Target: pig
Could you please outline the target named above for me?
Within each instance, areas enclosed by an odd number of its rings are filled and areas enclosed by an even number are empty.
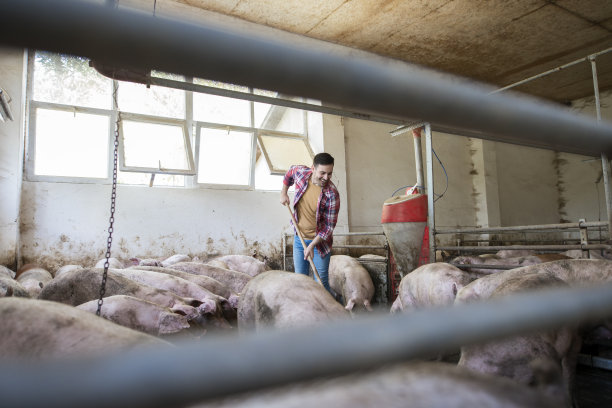
[[[455,303],[459,304],[488,298],[495,289],[507,279],[528,274],[537,273],[547,274],[558,278],[573,286],[584,284],[612,281],[612,262],[605,260],[575,259],[563,259],[504,271],[486,276],[476,280],[463,288],[457,294]]]
[[[0,276],[4,276],[3,275],[9,278],[14,279],[16,275],[16,273],[10,269],[4,266],[0,265]]]
[[[213,293],[202,287],[194,283],[182,278],[162,273],[144,270],[130,269],[114,270],[114,272],[138,283],[148,285],[155,288],[168,290],[179,296],[186,298],[195,298],[203,304],[198,308],[207,314],[215,315],[220,323],[222,318],[219,313],[223,312],[225,317],[234,320],[236,317],[236,313],[226,299]],[[230,324],[225,325],[220,324],[218,325],[226,327]]]
[[[513,258],[531,256],[536,255],[536,252],[533,250],[525,250],[511,249],[512,247],[511,246],[507,249],[500,250],[495,254],[497,258],[503,259],[508,258]]]
[[[263,272],[269,270],[265,263],[251,256],[241,255],[225,255],[210,261],[215,263],[214,266],[225,267],[227,269],[244,273],[252,277],[254,277]]]
[[[375,292],[374,284],[367,270],[354,258],[344,255],[334,255],[330,257],[329,270],[329,280],[330,288],[335,292],[342,295],[346,310],[351,311],[365,310],[372,311],[371,302]]]
[[[335,319],[346,317],[348,313],[329,293],[324,287],[307,276],[294,273],[274,270],[265,272],[253,278],[246,286],[240,298],[238,310],[238,328],[242,331],[252,329],[258,330],[269,327],[278,329],[285,328],[311,326]]]
[[[437,307],[452,305],[459,290],[482,275],[467,271],[463,271],[447,263],[431,263],[419,267],[402,278],[398,290],[398,295],[391,308],[392,313],[403,311],[413,311],[420,308]]]
[[[562,370],[562,381],[552,384],[549,392],[554,393],[564,392],[570,402],[578,353],[582,342],[577,327],[564,327],[560,329],[514,336],[481,344],[466,346],[461,348],[461,355],[458,365],[482,373],[502,376],[510,378],[524,385],[533,384],[535,379],[542,374],[539,366],[543,363],[549,366],[560,366]],[[547,288],[568,286],[564,281],[552,275],[533,273],[505,279],[491,294],[491,298],[499,297],[513,293],[531,291]]]
[[[506,265],[519,267],[533,265],[546,262],[563,259],[569,259],[565,256],[560,254],[542,254],[538,255],[510,258],[498,258],[468,257],[466,256],[458,257],[452,260],[453,263],[464,264],[470,264],[474,265],[478,264],[489,265]],[[470,268],[474,272],[492,274],[504,271],[506,269],[488,269]]]
[[[0,358],[20,358],[34,360],[79,356],[86,357],[143,347],[171,347],[169,343],[150,335],[126,328],[96,316],[88,312],[60,303],[43,300],[18,298],[0,298],[0,319],[2,326],[0,333]]]
[[[29,298],[30,294],[21,284],[14,279],[0,273],[0,297],[12,297],[10,296],[19,297],[24,297]]]
[[[117,258],[112,257],[108,259],[109,263],[109,269],[122,269],[125,267],[124,263],[118,260]],[[104,268],[105,262],[106,264],[106,260],[105,258],[100,260],[94,265],[94,268]]]
[[[101,309],[101,317],[123,326],[156,336],[176,333],[182,330],[190,328],[188,320],[184,315],[175,313],[170,309],[148,301],[130,296],[122,295],[116,295],[103,298],[103,306]],[[94,314],[97,312],[98,300],[93,300],[77,306],[77,308]]]
[[[31,297],[37,297],[45,285],[53,279],[53,275],[45,269],[33,264],[26,264],[17,271],[15,279],[27,290]]]
[[[164,267],[168,267],[176,263],[181,262],[190,262],[192,258],[187,255],[181,254],[176,254],[174,255],[173,255],[161,262],[161,266]]]
[[[553,396],[547,395],[539,390],[523,386],[505,378],[488,376],[446,363],[421,362],[417,363],[406,363],[384,367],[368,372],[357,373],[329,379],[322,379],[239,395],[195,405],[189,408],[253,408],[257,407],[278,408],[319,407],[347,408],[364,407],[399,407],[422,408],[442,407],[447,408],[558,408],[566,403],[561,396]]]
[[[84,266],[71,264],[72,265],[65,265],[57,269],[54,275],[53,274],[54,278],[56,278],[60,276],[64,273],[72,270],[83,269],[83,267]]]
[[[238,306],[238,296],[225,285],[213,278],[203,275],[197,275],[169,268],[157,267],[134,266],[129,268],[130,269],[146,270],[155,272],[164,273],[190,281],[208,290],[211,292],[228,300],[230,305],[236,310]]]
[[[229,270],[196,262],[182,262],[172,265],[172,269],[174,269],[197,275],[202,275],[210,277],[224,284],[228,287],[235,293],[240,295],[245,285],[251,280],[251,276],[241,272]]]
[[[587,259],[603,259],[612,260],[612,251],[608,250],[589,250]],[[582,250],[578,249],[576,250],[569,250],[561,253],[561,254],[574,259],[582,259]]]
[[[99,298],[103,269],[99,268],[85,268],[77,270],[68,271],[52,281],[44,287],[40,294],[39,299],[56,301],[74,306]],[[127,295],[147,300],[169,308],[175,312],[185,314],[189,320],[195,318],[201,313],[197,308],[202,303],[194,299],[183,298],[167,290],[158,289],[147,285],[137,283],[114,272],[114,270],[108,270],[105,296],[120,295]]]

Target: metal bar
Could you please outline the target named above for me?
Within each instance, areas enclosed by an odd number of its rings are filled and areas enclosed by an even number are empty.
[[[433,159],[432,152],[433,152],[431,124],[427,123],[425,125],[426,147],[427,184],[426,192],[428,199],[428,220],[429,244],[429,262],[435,262],[436,260],[435,253],[436,255],[435,232],[435,211],[434,188]]]
[[[582,353],[578,355],[578,363],[584,365],[603,369],[608,371],[612,371],[612,359],[604,358],[596,356],[588,355]]]
[[[612,51],[612,47],[606,49],[582,58],[573,61],[557,67],[552,69],[522,80],[499,89],[496,90],[492,93],[498,93],[534,80],[551,74],[560,71],[564,69],[588,60],[595,57]]]
[[[382,232],[354,232],[338,233],[334,232],[333,236],[335,237],[350,236],[385,236],[384,232],[380,231]],[[284,235],[288,236],[292,236],[295,234],[291,233],[287,233]]]
[[[387,258],[381,259],[373,259],[355,258],[361,263],[384,263],[386,264],[388,260]]]
[[[495,269],[506,270],[518,268],[521,266],[515,265],[502,265],[470,264],[464,264],[450,263],[450,265],[452,265],[460,269]]]
[[[549,224],[522,226],[480,228],[470,228],[448,229],[439,229],[434,232],[437,234],[486,234],[495,233],[536,231],[548,229],[549,230],[561,230],[587,228],[598,228],[608,226],[608,222],[602,222],[598,221],[596,222]]]
[[[387,247],[383,245],[384,246],[370,245],[333,245],[333,248],[342,249],[360,249],[358,248],[365,249],[386,249]]]
[[[295,101],[282,98],[269,97],[261,95],[208,86],[156,77],[150,77],[150,84],[169,88],[214,95],[280,106],[303,110],[353,118],[397,125],[407,122],[406,121],[392,118],[386,118],[382,116],[355,112],[349,110]]]
[[[413,135],[414,143],[415,166],[416,168],[416,178],[417,190],[421,195],[424,191],[423,161],[422,156],[421,141],[420,128],[418,136]]]
[[[612,190],[610,184],[610,165],[608,157],[606,153],[602,151],[601,155],[603,179],[604,179],[604,191],[606,204],[608,223],[608,239],[612,242]],[[595,55],[589,57],[591,64],[592,72],[592,76],[596,106],[597,121],[600,123],[602,119],[601,112],[600,94],[598,84],[598,79]]]
[[[592,250],[603,249],[611,249],[612,245],[593,244],[584,246],[578,245],[523,245],[501,246],[439,246],[437,250],[458,251],[472,252],[487,251],[496,251],[509,249],[514,250],[530,250],[528,249],[537,250],[558,250],[565,251],[563,250],[582,249]]]
[[[585,319],[603,319],[612,316],[612,285],[608,283],[594,288],[556,289],[435,310],[427,310],[409,314],[383,314],[344,320],[308,329],[273,331],[235,337],[221,336],[208,338],[171,349],[147,348],[93,359],[52,361],[38,363],[9,360],[0,364],[0,390],[3,406],[26,408],[42,407],[51,408],[87,407],[92,408],[154,408],[172,406],[182,406],[212,398],[326,376],[343,374],[407,360],[474,343],[535,330],[549,330]],[[36,392],[32,392],[30,384],[36,384]]]
[[[612,152],[612,123],[598,125],[590,119],[537,99],[506,93],[490,95],[490,87],[448,79],[397,61],[345,51],[330,52],[330,45],[316,40],[299,42],[275,36],[227,27],[212,23],[196,25],[124,9],[113,9],[89,2],[58,0],[3,0],[0,5],[3,23],[0,27],[0,41],[3,45],[41,49],[78,55],[124,68],[153,69],[276,91],[280,93],[317,99],[355,112],[386,116],[408,121],[416,118],[460,131],[481,132],[482,136],[513,143],[535,146],[593,156]]]

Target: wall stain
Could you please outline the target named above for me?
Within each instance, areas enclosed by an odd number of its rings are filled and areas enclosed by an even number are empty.
[[[553,157],[552,163],[555,173],[557,179],[556,186],[558,193],[557,207],[559,216],[559,223],[568,223],[571,221],[567,219],[567,213],[565,209],[568,200],[564,198],[564,194],[566,190],[565,186],[565,182],[563,178],[562,168],[569,163],[566,159],[562,158],[560,152],[555,152]]]

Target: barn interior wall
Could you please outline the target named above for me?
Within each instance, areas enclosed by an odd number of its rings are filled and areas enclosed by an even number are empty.
[[[19,204],[19,194],[21,186],[21,165],[22,117],[24,61],[23,50],[19,49],[10,49],[0,48],[0,85],[11,99],[10,106],[14,121],[0,122],[0,197],[3,197],[0,201],[0,265],[13,265],[16,259],[18,228]]]

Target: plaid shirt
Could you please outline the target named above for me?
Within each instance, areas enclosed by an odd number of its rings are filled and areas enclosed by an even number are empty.
[[[334,184],[329,180],[325,187],[323,187],[317,203],[316,220],[316,234],[324,240],[317,246],[320,256],[323,257],[330,253],[333,241],[333,230],[336,226],[340,205],[340,199],[339,194]],[[308,182],[313,172],[310,167],[299,165],[290,167],[284,177],[283,183],[288,186],[295,184],[295,194],[293,206],[296,220],[298,220],[299,215],[295,210],[298,202],[305,192],[308,186]]]

